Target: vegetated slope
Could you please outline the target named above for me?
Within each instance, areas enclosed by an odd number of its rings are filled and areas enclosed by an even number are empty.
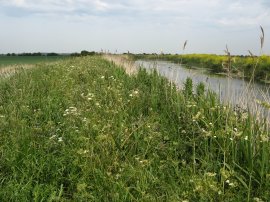
[[[142,70],[136,75],[128,76],[125,71],[98,57],[85,57],[68,60],[55,64],[44,65],[37,68],[21,72],[0,82],[0,201],[155,201],[240,201],[248,199],[269,199],[269,147],[268,134],[262,124],[258,125],[246,112],[234,111],[220,104],[212,93],[204,93],[204,85],[199,85],[195,93],[192,92],[192,80],[187,80],[184,91],[177,91],[174,85],[155,73],[149,74]]]

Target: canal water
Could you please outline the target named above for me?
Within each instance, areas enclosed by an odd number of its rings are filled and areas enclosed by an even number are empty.
[[[270,86],[257,83],[252,83],[243,79],[235,78],[231,78],[214,74],[210,74],[207,70],[203,69],[195,68],[187,68],[179,64],[172,63],[167,61],[160,61],[138,60],[135,65],[145,68],[149,71],[156,69],[160,75],[167,77],[169,80],[174,82],[178,87],[182,88],[185,81],[188,77],[192,79],[195,86],[200,82],[204,83],[206,87],[210,90],[215,92],[224,103],[233,105],[234,106],[238,106],[242,108],[250,111],[259,117],[270,117],[270,109],[265,109],[267,108],[261,106],[260,102],[265,102],[270,103]]]

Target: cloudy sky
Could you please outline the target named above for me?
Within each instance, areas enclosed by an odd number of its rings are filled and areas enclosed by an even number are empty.
[[[222,54],[227,44],[232,54],[247,54],[250,49],[255,55],[260,53],[260,24],[265,30],[265,45],[263,50],[265,54],[270,54],[270,0],[0,0],[0,53],[15,52],[72,52],[84,50],[92,51],[109,50],[113,52],[158,52],[162,51],[166,53],[182,53],[182,48],[184,41],[189,40],[185,53],[211,53]]]

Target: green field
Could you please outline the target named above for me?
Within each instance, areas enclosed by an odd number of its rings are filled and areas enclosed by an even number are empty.
[[[53,62],[59,60],[65,59],[68,57],[66,56],[30,56],[0,56],[0,68],[3,67],[12,65],[16,65],[33,64],[49,62]]]
[[[60,62],[40,65],[36,68],[22,71],[0,81],[0,201],[186,201],[268,201],[270,197],[270,146],[268,129],[264,123],[259,123],[249,114],[240,110],[235,110],[221,104],[213,93],[205,91],[203,84],[198,85],[193,93],[192,81],[187,79],[184,90],[179,91],[172,83],[155,72],[151,73],[141,70],[135,75],[128,76],[123,69],[97,56],[68,59]]]

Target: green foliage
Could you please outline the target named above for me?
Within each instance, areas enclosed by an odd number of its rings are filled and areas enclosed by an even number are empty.
[[[204,96],[205,92],[205,84],[203,83],[199,83],[196,88],[196,94],[199,98],[200,97]]]
[[[186,97],[188,98],[192,96],[193,94],[193,82],[191,78],[187,78],[184,84],[184,91],[183,91]]]
[[[221,105],[213,93],[206,92],[202,84],[198,84],[194,95],[192,80],[187,79],[184,91],[179,91],[175,86],[155,72],[150,74],[141,69],[138,74],[129,77],[124,71],[113,64],[98,57],[75,58],[52,64],[41,65],[35,69],[20,72],[0,82],[0,201],[185,201],[246,201],[248,194],[250,200],[256,197],[267,202],[269,198],[270,149],[268,132],[264,124],[258,122],[247,113],[237,111]]]

